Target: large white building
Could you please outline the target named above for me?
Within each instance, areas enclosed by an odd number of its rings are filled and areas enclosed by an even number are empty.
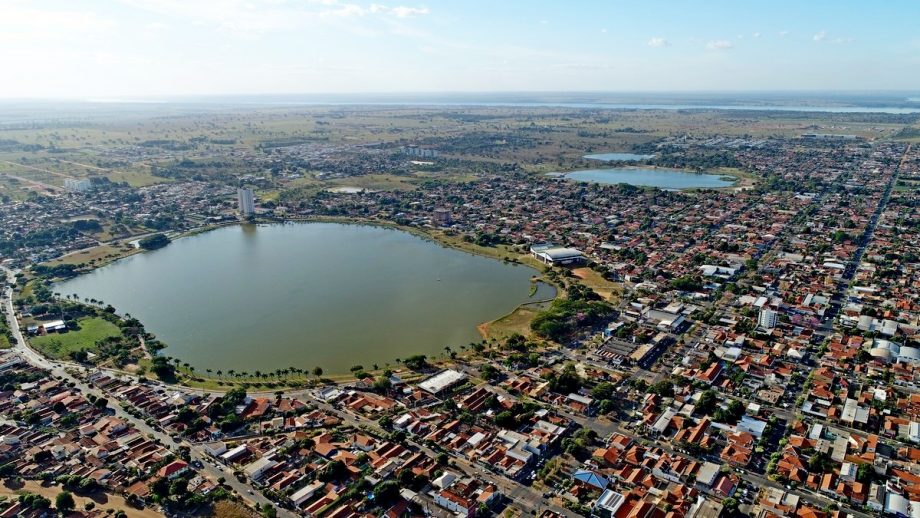
[[[255,209],[254,204],[254,194],[252,189],[242,187],[237,189],[238,201],[238,209],[241,216],[246,217],[251,216],[254,212]]]
[[[574,248],[558,247],[547,243],[530,246],[530,251],[533,256],[545,264],[554,266],[563,265],[571,265],[586,262],[586,258],[582,252]]]
[[[64,185],[65,189],[75,192],[85,192],[91,189],[93,183],[88,179],[84,179],[68,178],[64,180]]]

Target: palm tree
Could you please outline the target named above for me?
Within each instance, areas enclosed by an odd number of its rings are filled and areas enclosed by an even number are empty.
[[[223,371],[221,370],[217,370],[216,373],[217,377],[220,378],[222,377]]]
[[[232,369],[231,368],[228,372],[228,375],[232,377],[234,377],[236,373],[236,371]],[[218,376],[220,376],[220,371],[218,371]]]
[[[207,376],[208,374],[209,378],[212,373],[212,369],[208,368],[206,370]]]

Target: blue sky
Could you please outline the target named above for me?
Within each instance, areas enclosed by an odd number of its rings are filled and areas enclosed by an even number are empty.
[[[102,98],[216,94],[499,91],[912,90],[920,89],[920,1],[790,1],[566,1],[292,0],[0,0],[0,56],[4,63],[0,97]]]

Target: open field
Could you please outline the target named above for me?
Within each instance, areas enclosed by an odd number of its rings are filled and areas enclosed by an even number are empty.
[[[215,504],[212,515],[215,518],[258,518],[259,514],[237,503],[229,501],[222,501]]]
[[[97,510],[120,510],[125,512],[128,518],[162,518],[164,515],[150,508],[137,509],[129,505],[122,496],[103,492],[98,492],[86,495],[76,493],[72,493],[78,510],[84,509],[87,504],[91,502]],[[46,486],[36,481],[29,480],[24,482],[22,487],[10,487],[5,483],[0,485],[0,495],[10,498],[18,498],[19,494],[26,492],[43,496],[54,502],[57,495],[64,490],[59,486]]]
[[[535,305],[521,305],[509,314],[492,321],[481,324],[477,327],[482,337],[489,340],[494,339],[502,340],[514,334],[520,334],[524,336],[531,336],[530,323],[533,319],[540,311],[540,307]]]
[[[33,347],[47,356],[54,358],[67,358],[71,352],[82,350],[92,351],[95,347],[96,342],[105,338],[118,336],[122,335],[119,328],[113,324],[99,317],[79,319],[80,330],[72,330],[65,333],[55,333],[31,338],[30,341]]]
[[[288,188],[304,188],[311,194],[326,187],[351,186],[376,190],[411,189],[426,178],[463,179],[482,165],[514,163],[526,171],[543,172],[598,166],[599,162],[582,159],[585,153],[626,151],[659,138],[683,134],[764,137],[797,135],[808,132],[846,133],[871,138],[891,138],[903,129],[906,123],[890,117],[825,113],[784,112],[762,113],[707,110],[678,111],[660,110],[584,110],[550,107],[436,107],[298,106],[240,109],[219,113],[183,111],[155,117],[150,114],[110,114],[95,116],[91,125],[81,121],[7,129],[4,137],[17,144],[0,152],[0,172],[59,187],[67,177],[101,176],[136,187],[176,181],[174,177],[157,172],[187,160],[189,164],[212,164],[194,172],[198,175],[225,179],[246,174],[262,175],[265,169],[258,161],[271,156],[296,156],[304,162],[295,168],[303,177],[292,181],[273,177],[270,185],[260,186],[265,200]],[[447,163],[434,175],[411,165],[412,176],[393,177],[386,166],[357,175],[320,182],[310,176],[331,155],[337,163],[363,159],[394,151],[398,146],[418,144],[439,150]],[[36,188],[5,176],[0,183],[0,192]]]
[[[66,264],[100,266],[116,260],[133,254],[140,251],[130,245],[116,246],[105,244],[95,247],[76,251],[47,262],[46,265],[53,266],[60,264]]]
[[[622,286],[618,283],[604,279],[602,275],[595,271],[587,267],[572,269],[572,272],[580,281],[584,285],[592,289],[605,300],[615,302],[615,298],[619,296],[622,292]]]

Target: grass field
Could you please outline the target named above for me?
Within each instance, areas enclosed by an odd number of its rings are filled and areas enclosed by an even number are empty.
[[[541,309],[532,305],[524,306],[523,304],[507,315],[493,321],[481,324],[478,329],[483,338],[488,339],[504,339],[516,333],[525,336],[531,336],[530,323]]]
[[[58,334],[51,334],[32,338],[31,343],[33,347],[47,356],[55,358],[67,358],[71,352],[81,350],[91,351],[95,348],[96,342],[102,339],[121,335],[120,329],[115,325],[99,317],[79,319],[80,329]]]
[[[607,301],[613,301],[622,291],[622,287],[620,284],[604,279],[602,275],[589,268],[585,267],[572,270],[572,272],[580,281],[580,283],[590,288]]]
[[[84,264],[98,266],[138,252],[139,250],[129,246],[114,246],[106,244],[74,252],[44,263],[50,266],[61,264],[73,264],[77,265]]]
[[[0,350],[7,349],[11,348],[12,346],[8,338],[5,334],[0,334]]]

